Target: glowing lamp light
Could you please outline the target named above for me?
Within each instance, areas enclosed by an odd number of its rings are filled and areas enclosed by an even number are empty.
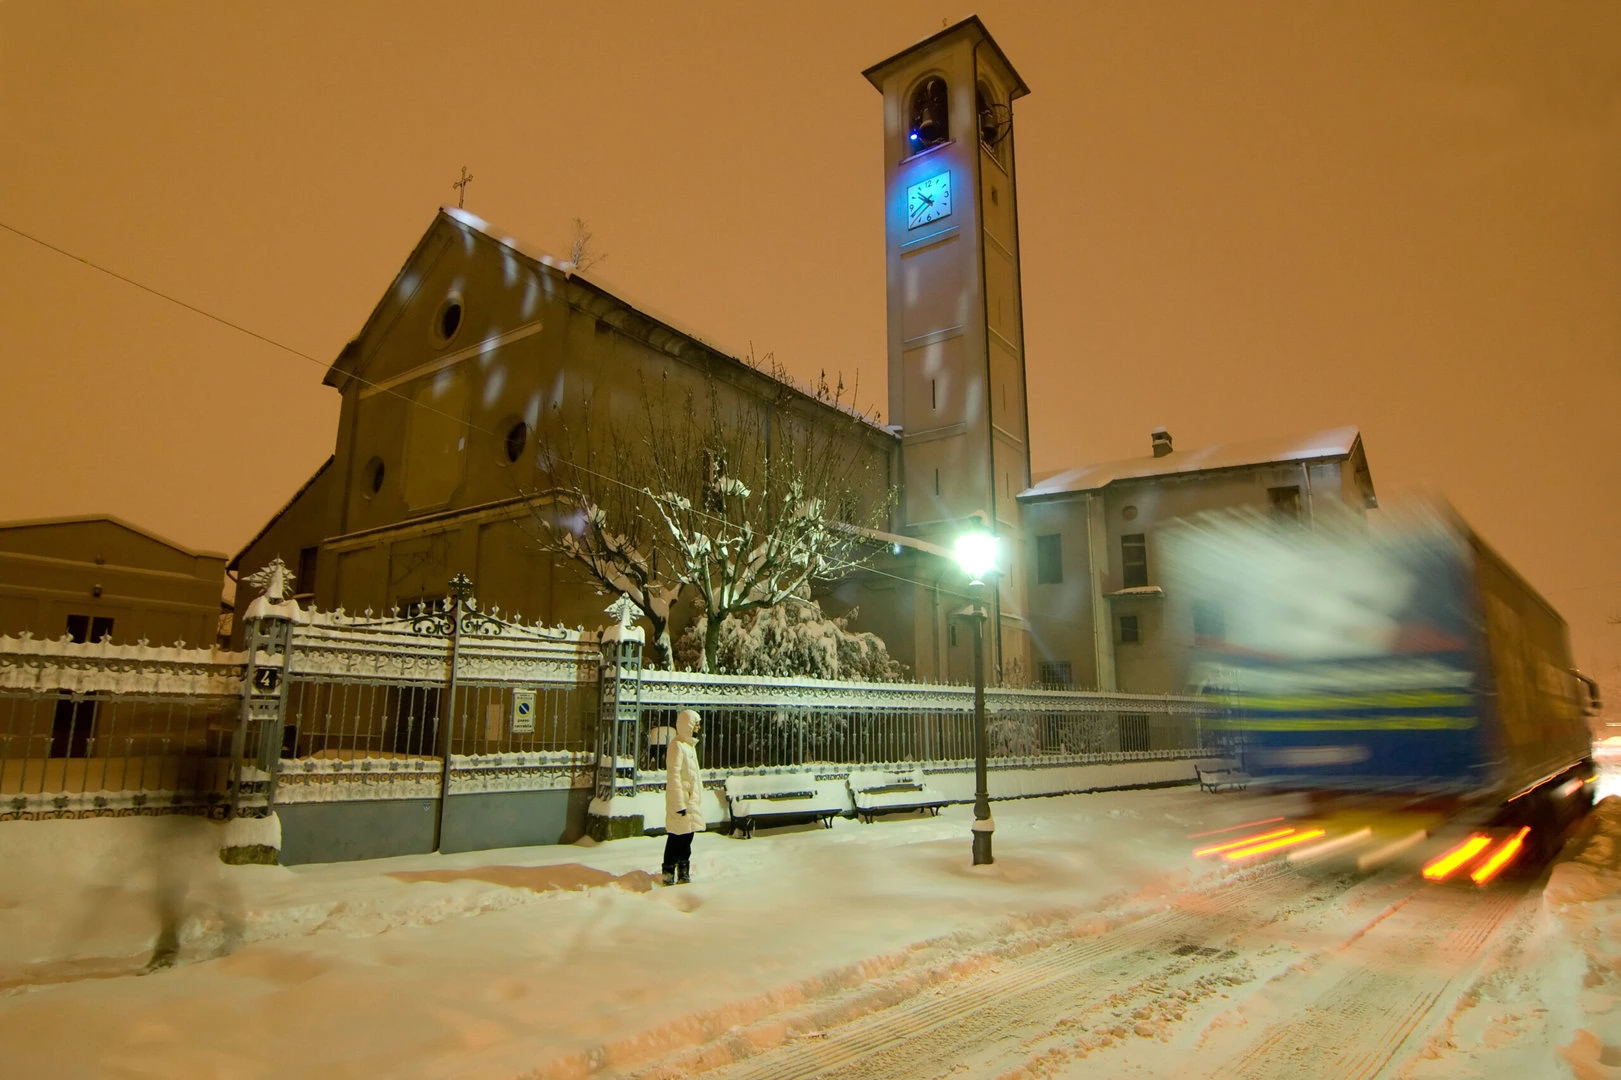
[[[919,137],[916,131],[910,133],[909,138],[911,141],[916,142]]]
[[[974,584],[979,584],[996,568],[999,555],[999,539],[987,532],[976,531],[963,534],[956,539],[954,547],[954,558]]]

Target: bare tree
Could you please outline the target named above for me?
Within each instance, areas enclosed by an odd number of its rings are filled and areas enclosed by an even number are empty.
[[[583,273],[592,266],[604,261],[608,256],[596,251],[592,245],[593,235],[583,219],[576,217],[574,221],[574,232],[571,244],[569,261],[573,272]]]
[[[793,395],[779,378],[775,400],[768,403],[742,393],[725,400],[712,380],[704,403],[687,396],[677,421],[649,395],[643,400],[653,446],[683,447],[680,453],[654,454],[647,492],[664,526],[670,574],[690,589],[706,623],[700,670],[712,670],[725,617],[808,597],[812,582],[838,579],[867,560],[875,549],[862,531],[885,525],[894,494],[874,471],[875,455],[861,444],[866,417],[844,407],[842,381],[835,390],[822,381],[816,394],[829,408],[816,408]]]
[[[528,504],[541,548],[566,557],[569,565],[600,592],[626,597],[650,625],[654,666],[673,669],[674,659],[669,628],[671,610],[683,583],[669,572],[670,561],[663,557],[656,511],[647,493],[635,484],[646,456],[643,441],[626,436],[624,425],[608,423],[606,436],[599,436],[591,421],[594,411],[589,397],[582,402],[581,423],[572,429],[554,415],[550,443],[537,463],[550,479],[528,493]]]
[[[654,663],[672,667],[669,621],[672,604],[686,592],[707,621],[700,670],[712,670],[722,622],[729,616],[808,597],[811,582],[842,577],[875,550],[863,531],[885,525],[894,496],[874,464],[882,456],[863,444],[867,419],[843,403],[843,384],[814,391],[827,407],[814,406],[777,378],[766,396],[707,378],[701,395],[675,389],[667,373],[656,385],[642,384],[640,424],[605,421],[606,432],[592,430],[590,402],[572,433],[559,424],[549,486],[530,500],[544,547],[562,556],[599,590],[626,595],[652,627]]]

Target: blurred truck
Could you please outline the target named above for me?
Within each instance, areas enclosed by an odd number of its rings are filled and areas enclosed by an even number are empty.
[[[1196,690],[1223,698],[1222,716],[1214,722],[1254,782],[1271,788],[1353,796],[1443,809],[1459,825],[1530,826],[1536,843],[1548,844],[1591,807],[1594,771],[1588,716],[1597,707],[1597,688],[1573,669],[1566,624],[1556,611],[1449,509],[1430,506],[1371,523],[1362,518],[1325,518],[1307,525],[1252,515],[1205,516],[1169,527],[1160,541],[1167,565],[1167,595],[1189,603],[1196,632],[1190,669]]]

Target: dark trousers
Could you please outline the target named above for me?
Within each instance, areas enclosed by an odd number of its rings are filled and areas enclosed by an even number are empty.
[[[677,865],[689,863],[694,834],[690,833],[681,834],[667,833],[665,849],[663,859],[663,870],[673,870]]]

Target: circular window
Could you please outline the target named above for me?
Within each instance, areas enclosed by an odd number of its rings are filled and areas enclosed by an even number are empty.
[[[461,299],[457,296],[451,296],[441,305],[434,321],[433,330],[440,344],[447,343],[454,338],[462,323],[464,314]]]
[[[374,457],[368,462],[364,473],[366,480],[368,498],[379,493],[382,487],[385,475],[385,467],[380,458]]]
[[[511,426],[506,434],[504,448],[506,460],[511,463],[516,463],[524,451],[530,429],[524,421],[518,421]]]
[[[1122,513],[1122,517],[1126,520],[1132,520],[1137,517],[1138,511],[1134,505],[1128,505],[1123,508]]]

